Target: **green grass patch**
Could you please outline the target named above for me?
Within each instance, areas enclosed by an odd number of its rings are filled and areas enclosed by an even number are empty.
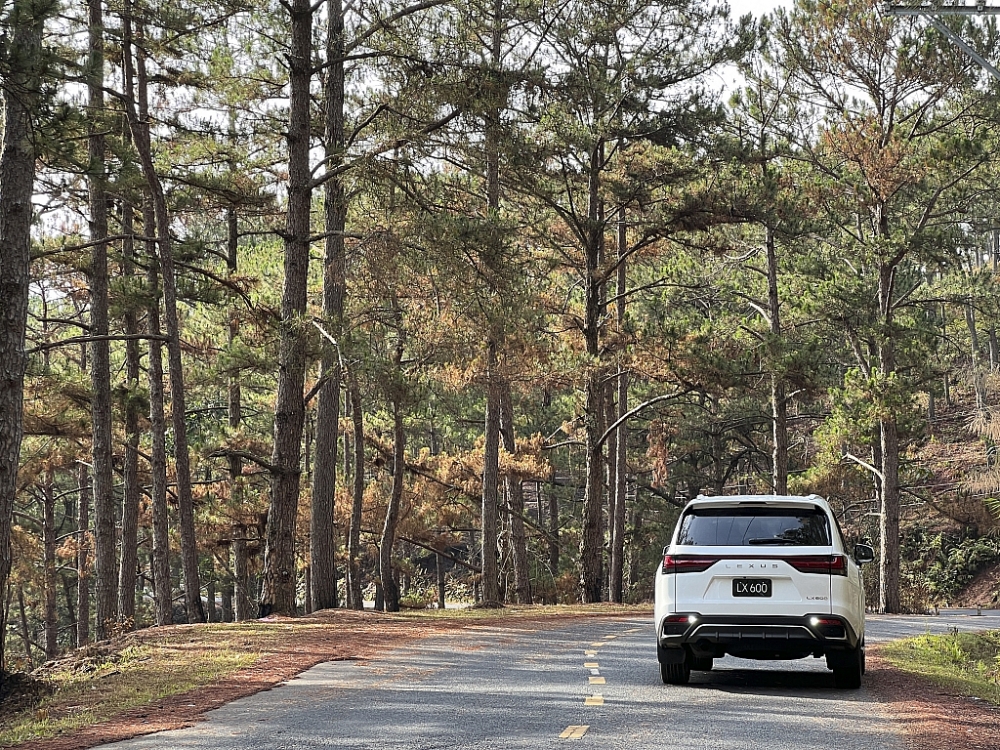
[[[1000,631],[989,631],[978,633],[953,632],[946,635],[926,635],[889,643],[880,647],[879,653],[894,666],[908,673],[921,675],[957,694],[976,697],[1000,706]]]
[[[134,708],[151,705],[162,699],[213,683],[255,663],[261,653],[245,632],[236,637],[225,637],[219,632],[208,632],[212,626],[203,626],[201,632],[193,631],[189,637],[152,638],[130,643],[120,650],[84,652],[71,659],[51,663],[40,675],[53,690],[52,694],[43,698],[33,707],[10,716],[0,715],[0,748],[67,733],[84,726],[99,723]]]

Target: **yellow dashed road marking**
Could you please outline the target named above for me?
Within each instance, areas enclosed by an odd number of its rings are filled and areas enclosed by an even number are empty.
[[[585,662],[583,666],[586,668],[597,668],[599,667],[599,663],[597,662]]]
[[[597,656],[597,651],[593,650],[585,650],[584,654],[585,654],[586,657],[593,657]]]
[[[609,636],[605,636],[605,640],[617,639],[617,635],[607,635]]]
[[[595,642],[590,644],[592,648],[598,648],[606,644],[603,642]]]
[[[592,706],[604,706],[604,699],[603,695],[599,694],[588,696],[585,699],[585,705]]]
[[[583,737],[589,729],[589,725],[573,725],[566,728],[559,736],[562,739],[579,739]]]
[[[589,679],[589,684],[604,684],[607,682],[603,676],[590,676]]]

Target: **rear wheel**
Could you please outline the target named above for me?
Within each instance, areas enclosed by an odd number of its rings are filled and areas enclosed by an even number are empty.
[[[714,664],[714,658],[710,656],[705,657],[694,657],[691,664],[691,669],[698,671],[711,671]]]
[[[857,648],[844,653],[842,659],[838,659],[833,668],[835,686],[839,689],[859,689],[865,669],[865,656],[863,646],[859,645]]]
[[[664,684],[687,684],[690,678],[691,666],[687,656],[681,662],[675,663],[659,663],[661,678]]]

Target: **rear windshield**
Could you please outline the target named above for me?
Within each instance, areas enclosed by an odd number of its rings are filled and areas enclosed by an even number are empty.
[[[820,509],[734,507],[730,508],[694,508],[684,516],[677,541],[677,545],[708,546],[788,546],[792,545],[813,546],[829,545],[831,537],[826,514]]]

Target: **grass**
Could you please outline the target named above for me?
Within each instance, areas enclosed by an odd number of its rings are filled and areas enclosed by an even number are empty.
[[[112,642],[79,650],[45,666],[33,675],[46,683],[38,685],[40,698],[27,709],[6,712],[0,703],[0,749],[61,735],[112,719],[132,709],[154,708],[159,701],[225,680],[271,656],[285,653],[312,638],[334,635],[336,641],[359,635],[358,642],[383,637],[390,631],[409,636],[425,628],[430,632],[453,625],[457,627],[479,623],[499,625],[540,617],[556,619],[566,616],[608,615],[646,616],[650,608],[602,604],[554,606],[509,606],[499,609],[408,610],[390,615],[378,613],[350,613],[340,610],[300,618],[224,624],[183,625],[144,629]]]
[[[956,694],[976,697],[1000,706],[1000,631],[988,631],[980,633],[967,633],[953,632],[947,635],[925,635],[889,643],[880,647],[880,654],[897,668],[908,673],[920,675]]]
[[[231,628],[208,625],[184,630],[172,628],[170,634],[131,636],[114,646],[79,651],[70,658],[50,663],[40,674],[54,691],[31,709],[8,717],[0,713],[0,747],[7,747],[64,733],[109,719],[131,709],[150,705],[159,700],[213,683],[255,663],[273,636],[273,628],[254,625]]]

